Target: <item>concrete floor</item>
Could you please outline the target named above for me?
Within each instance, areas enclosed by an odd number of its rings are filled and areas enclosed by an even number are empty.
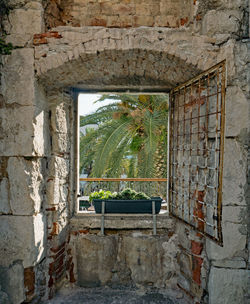
[[[66,288],[62,288],[53,299],[48,301],[44,302],[44,304],[189,304],[190,302],[186,299],[182,293],[173,291],[166,293],[163,291],[153,291],[147,292],[142,290],[118,289],[113,289],[105,287],[99,288],[90,288],[68,287]]]

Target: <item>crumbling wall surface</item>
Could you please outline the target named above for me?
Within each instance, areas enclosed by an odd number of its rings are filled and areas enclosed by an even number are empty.
[[[4,21],[4,29],[7,33],[6,42],[11,42],[17,48],[11,51],[11,55],[1,56],[0,117],[0,272],[0,286],[1,300],[16,304],[25,301],[37,301],[42,298],[47,298],[53,294],[55,284],[65,277],[66,269],[66,257],[62,250],[62,244],[66,242],[68,235],[67,229],[70,197],[69,192],[69,165],[72,129],[71,96],[60,92],[53,92],[57,99],[48,96],[44,88],[37,81],[34,68],[34,61],[33,34],[44,32],[43,9],[41,1],[9,1],[11,9],[8,17]]]
[[[47,222],[48,232],[47,255],[47,267],[46,271],[47,279],[47,296],[51,298],[64,279],[69,268],[70,261],[68,259],[67,249],[69,230],[68,224],[70,215],[72,212],[72,198],[75,192],[69,190],[72,189],[71,174],[74,174],[74,169],[72,168],[70,151],[74,151],[72,139],[74,127],[73,124],[73,104],[71,95],[61,91],[53,91],[52,95],[48,96],[48,100],[50,117],[50,131],[51,147],[52,153],[48,160],[48,167],[47,186],[46,190],[47,196]]]
[[[12,51],[11,55],[1,57],[0,116],[0,219],[0,281],[1,289],[8,298],[7,303],[20,303],[32,299],[35,295],[43,292],[37,285],[38,280],[42,280],[43,275],[39,274],[39,269],[43,266],[46,255],[47,231],[47,222],[45,214],[45,198],[47,158],[50,149],[49,145],[48,128],[49,115],[46,103],[45,91],[36,83],[34,68],[34,50],[29,43],[35,32],[43,30],[42,7],[38,2],[33,2],[30,6],[27,2],[27,7],[14,9],[11,13],[9,21],[5,20],[5,31],[10,34],[8,38],[17,46],[22,47]],[[15,1],[16,5],[22,5],[20,1]]]
[[[82,89],[111,88],[168,90],[189,79],[223,59],[227,60],[226,129],[223,187],[223,199],[222,222],[224,247],[220,247],[212,241],[202,238],[183,224],[178,223],[175,230],[179,240],[172,238],[166,231],[158,238],[141,235],[138,230],[130,235],[113,236],[111,231],[107,238],[118,260],[129,258],[130,264],[126,266],[117,262],[114,274],[108,269],[108,279],[101,273],[101,282],[123,281],[121,268],[134,270],[126,273],[125,278],[141,284],[141,272],[150,277],[149,270],[155,260],[144,256],[148,269],[143,270],[136,257],[144,253],[141,248],[152,247],[151,254],[159,250],[159,259],[166,258],[166,248],[175,242],[174,250],[178,253],[175,277],[178,287],[183,289],[197,302],[216,304],[227,302],[236,303],[245,301],[249,247],[247,240],[250,234],[246,215],[250,208],[247,198],[247,150],[249,134],[249,77],[247,73],[249,66],[247,43],[248,31],[248,20],[247,16],[248,0],[176,1],[46,1],[10,0],[11,10],[3,25],[7,35],[6,42],[11,42],[19,48],[13,50],[11,55],[1,56],[0,117],[0,296],[0,302],[17,303],[43,297],[51,297],[64,279],[75,282],[78,270],[76,258],[85,263],[86,257],[91,258],[87,244],[97,248],[96,243],[102,240],[102,251],[106,253],[105,240],[93,233],[79,231],[69,237],[69,220],[73,212],[75,190],[74,179],[74,109],[71,95],[64,92],[73,87]],[[163,286],[168,273],[167,267],[160,262],[158,268],[162,266],[161,279],[154,278],[153,286]],[[129,255],[130,244],[134,246],[133,255]],[[86,256],[79,254],[82,248]]]
[[[215,30],[222,34],[237,32],[239,28],[239,21],[244,13],[247,19],[247,12],[244,8],[247,2],[246,0],[229,1],[219,0],[211,0],[205,1],[187,0],[183,1],[179,0],[174,1],[168,0],[144,0],[140,1],[136,0],[113,0],[109,1],[103,0],[99,1],[87,0],[77,0],[72,1],[64,0],[54,0],[52,1],[43,1],[45,12],[45,20],[46,28],[49,29],[62,25],[67,25],[79,27],[84,26],[101,26],[113,28],[125,28],[145,26],[152,27],[165,27],[170,28],[191,27],[199,31],[202,26],[202,31],[211,34]],[[204,18],[204,22],[200,21]]]
[[[208,303],[247,303],[249,296],[248,278],[249,273],[249,200],[247,175],[248,165],[249,131],[249,64],[248,57],[249,49],[246,41],[239,42],[239,41],[230,40],[221,47],[221,53],[218,58],[226,56],[227,62],[226,114],[223,179],[222,222],[223,246],[219,246],[216,242],[202,236],[181,223],[177,223],[177,231],[180,241],[181,250],[178,257],[180,265],[180,274],[178,282],[178,286],[188,292],[192,298]]]
[[[35,55],[35,68],[41,82],[44,86],[53,89],[71,86],[88,89],[109,87],[114,89],[133,88],[138,90],[140,86],[153,90],[169,90],[178,84],[187,81],[201,71],[210,67],[216,63],[219,50],[218,41],[214,38],[195,35],[184,29],[176,30],[150,28],[128,29],[108,29],[101,27],[86,27],[80,28],[60,26],[53,32],[34,35]]]
[[[244,42],[231,42],[225,48],[231,49],[231,69],[228,71],[226,103],[226,133],[224,159],[223,184],[222,232],[223,234],[223,247],[216,246],[212,241],[206,239],[206,252],[211,264],[208,285],[208,290],[211,303],[225,303],[225,301],[232,303],[247,303],[249,296],[249,287],[248,283],[249,271],[249,248],[248,244],[249,236],[249,213],[248,182],[247,178],[248,166],[249,132],[249,61],[249,45]]]
[[[177,236],[174,232],[174,220],[165,215],[162,219],[158,218],[158,228],[156,237],[152,235],[152,227],[153,225],[152,216],[142,216],[138,215],[133,217],[123,216],[108,216],[105,221],[105,236],[100,235],[100,216],[93,219],[92,223],[84,216],[80,216],[71,220],[71,230],[69,247],[72,253],[74,266],[74,275],[78,285],[88,287],[103,286],[108,285],[114,287],[125,286],[129,287],[146,288],[175,289],[178,271],[177,254],[179,250],[177,240]]]

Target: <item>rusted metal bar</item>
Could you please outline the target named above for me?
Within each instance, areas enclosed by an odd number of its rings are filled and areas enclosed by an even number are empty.
[[[157,233],[156,220],[155,205],[155,201],[152,201],[152,208],[153,222],[153,235],[156,235]]]
[[[180,90],[181,88],[186,87],[187,87],[204,76],[206,76],[214,71],[215,71],[221,67],[225,66],[226,60],[224,60],[217,64],[216,64],[209,69],[201,73],[197,76],[192,78],[187,82],[178,86],[172,90],[172,94]]]
[[[189,224],[203,234],[222,244],[221,218],[223,157],[225,125],[225,61],[223,61],[189,81],[179,86],[171,91],[170,106],[170,117],[169,176],[169,193],[170,213],[184,222]],[[187,128],[187,122],[189,122],[189,131]]]
[[[216,115],[218,112],[220,114],[222,112],[219,111],[217,112],[208,113],[208,117],[209,116]],[[185,119],[185,121],[193,120],[198,119],[198,116],[194,117]],[[199,119],[200,118],[202,118],[207,116],[207,115],[200,115]]]
[[[183,194],[182,210],[182,218],[184,218],[185,201],[183,200],[185,200],[185,196]],[[183,105],[185,108],[186,98],[185,100],[186,96],[186,87],[184,87],[183,94],[184,92],[183,101]],[[185,133],[185,110],[184,108],[183,115],[184,115],[183,120],[183,129]],[[185,180],[183,177],[182,182],[182,190],[184,191]],[[182,154],[183,160],[185,158],[184,153],[184,148],[182,152]],[[185,165],[183,161],[182,167],[182,171],[185,167]],[[183,140],[183,145],[185,142],[185,138],[186,138],[184,135]]]
[[[105,201],[102,201],[102,208],[101,223],[101,235],[104,236],[104,223],[105,209]]]
[[[221,228],[222,216],[222,187],[223,171],[224,151],[224,146],[225,126],[225,101],[226,87],[225,76],[226,78],[225,72],[226,74],[225,67],[225,63],[222,67],[222,71],[221,76],[222,76],[221,83],[221,89],[222,93],[221,94],[221,113],[220,134],[220,149],[219,170],[219,178],[218,199],[217,207],[218,227],[218,238],[221,244],[223,243],[222,226]]]
[[[139,182],[165,182],[169,179],[165,178],[79,178],[80,181],[97,182],[97,181],[104,182],[118,182],[122,181]]]
[[[217,92],[213,94],[209,95],[209,94],[207,95],[203,95],[201,99],[195,98],[197,99],[192,99],[194,100],[190,101],[190,103],[186,104],[185,108],[188,108],[196,104],[201,103],[199,104],[203,104],[205,103],[205,99],[211,97],[216,96],[222,92],[220,90],[217,94]],[[182,107],[184,106],[180,106],[178,107]]]

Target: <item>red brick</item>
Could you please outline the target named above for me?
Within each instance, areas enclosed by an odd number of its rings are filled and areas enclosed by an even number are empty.
[[[188,23],[188,17],[184,18],[181,18],[180,21],[181,26],[183,26]]]
[[[64,270],[64,265],[62,265],[56,270],[55,275],[56,273],[56,279],[58,277],[60,273]]]
[[[50,249],[53,253],[57,253],[58,252],[64,247],[66,243],[65,242],[60,245],[56,247],[54,247]]]
[[[35,273],[33,267],[29,267],[24,269],[24,285],[26,290],[26,294],[27,300],[30,300],[34,294],[35,288]]]
[[[85,230],[79,230],[79,233],[82,234],[88,234],[89,232],[89,230],[87,229]]]
[[[74,275],[74,263],[72,263],[70,267],[69,276],[70,274],[70,282],[72,283],[76,282]]]
[[[197,257],[193,256],[192,261],[193,261],[193,265],[192,276],[193,280],[199,285],[201,284],[201,268],[203,261],[204,260],[200,257]]]
[[[50,31],[52,32],[48,32],[39,34],[34,34],[33,41],[33,43],[34,45],[47,44],[48,42],[47,38],[56,38],[58,39],[63,37],[57,32],[53,31]]]
[[[52,207],[50,208],[46,208],[46,211],[56,211],[56,207]],[[45,57],[46,57],[46,56],[45,55]]]
[[[48,286],[49,288],[52,287],[54,282],[52,277],[51,275],[48,283]]]
[[[203,17],[199,14],[197,15],[196,16],[196,21],[200,21],[202,18]]]
[[[91,26],[104,26],[104,28],[107,24],[107,21],[103,19],[102,19],[95,18],[91,20],[90,23]]]
[[[36,45],[47,44],[48,42],[48,41],[44,36],[43,38],[39,38],[38,40],[38,38],[34,38],[33,40],[33,44]]]
[[[65,251],[65,247],[64,247],[56,254],[49,257],[52,258],[56,261]]]
[[[66,264],[66,269],[69,270],[72,264],[72,262],[73,258],[71,257],[70,257]]]
[[[58,32],[54,31],[49,31],[51,32],[47,32],[39,34],[34,34],[34,39],[47,38],[62,38],[62,37]]]
[[[65,254],[64,256],[64,254],[60,256],[57,261],[54,262],[54,269],[55,271],[61,267],[64,263]]]
[[[203,244],[199,242],[193,241],[192,239],[191,244],[191,250],[193,254],[200,255],[203,249]]]
[[[53,222],[53,226],[52,230],[50,234],[53,235],[58,235],[59,233],[59,224],[57,222]]]

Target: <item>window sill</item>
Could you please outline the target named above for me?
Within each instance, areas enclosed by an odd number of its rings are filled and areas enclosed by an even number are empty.
[[[135,230],[142,229],[152,229],[153,225],[153,216],[150,214],[105,214],[105,229],[118,229],[116,230],[129,229]],[[77,213],[71,220],[71,230],[88,229],[100,229],[101,225],[101,219],[102,215],[94,212],[89,212],[83,211]],[[174,224],[174,220],[170,217],[168,212],[164,211],[161,213],[156,215],[156,221],[157,229],[172,229]]]

